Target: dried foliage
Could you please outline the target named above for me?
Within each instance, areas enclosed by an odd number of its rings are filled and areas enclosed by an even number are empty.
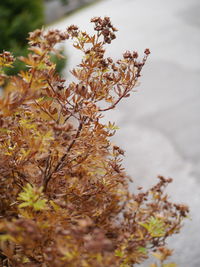
[[[7,88],[0,100],[0,241],[0,265],[16,267],[26,266],[57,267],[65,266],[76,267],[128,267],[143,262],[151,251],[159,250],[155,256],[161,260],[162,266],[176,266],[174,265],[164,265],[163,261],[172,253],[165,246],[165,239],[180,230],[182,219],[187,216],[188,210],[186,206],[171,203],[163,190],[173,180],[160,177],[157,185],[145,192],[141,189],[133,194],[128,189],[129,180],[122,166],[123,150],[111,144],[110,139],[117,129],[116,125],[110,122],[106,125],[101,123],[104,112],[115,108],[122,99],[128,97],[138,81],[142,69],[150,52],[146,48],[143,60],[139,61],[137,52],[125,52],[122,59],[115,62],[110,58],[105,57],[105,45],[111,43],[115,36],[116,31],[109,18],[92,18],[96,33],[91,35],[79,30],[77,26],[69,26],[65,32],[36,30],[29,35],[30,54],[20,59],[28,66],[28,71],[21,71],[17,76],[7,77],[3,72],[4,66],[11,66],[14,60],[10,52],[3,52],[0,56],[1,71],[0,76],[1,85],[7,84]],[[84,53],[81,64],[71,71],[76,82],[67,83],[55,71],[55,65],[50,60],[50,54],[55,51],[55,44],[72,38],[74,47]]]

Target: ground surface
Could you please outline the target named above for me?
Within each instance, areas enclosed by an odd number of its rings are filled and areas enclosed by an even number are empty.
[[[108,54],[116,58],[120,57],[121,53],[127,49],[142,52],[146,48],[150,48],[152,53],[143,73],[140,86],[137,93],[119,105],[117,110],[113,112],[106,118],[116,122],[120,129],[117,134],[114,141],[126,150],[125,164],[128,172],[134,179],[137,184],[148,186],[156,181],[155,177],[159,174],[174,178],[174,182],[168,190],[174,199],[190,204],[192,220],[187,222],[181,234],[170,240],[170,244],[176,251],[173,259],[182,267],[200,267],[200,235],[199,231],[200,217],[200,123],[200,52],[200,0],[105,0],[78,12],[56,24],[55,27],[64,28],[72,23],[80,26],[83,30],[87,29],[91,30],[89,23],[90,17],[110,15],[115,26],[120,30],[117,34],[118,38],[108,50]],[[67,46],[69,68],[79,62],[80,55],[74,50]],[[135,190],[135,185],[131,185],[131,190]],[[147,262],[144,266],[148,266]]]

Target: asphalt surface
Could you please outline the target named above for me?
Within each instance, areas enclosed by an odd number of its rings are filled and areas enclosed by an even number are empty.
[[[200,114],[200,6],[199,0],[105,0],[99,2],[72,15],[55,24],[54,27],[63,29],[71,24],[79,25],[81,29],[91,31],[90,18],[96,16],[110,16],[114,24],[119,30],[117,38],[108,49],[107,54],[118,59],[125,50],[138,50],[141,54],[145,48],[150,48],[151,54],[144,70],[140,85],[132,96],[121,103],[116,110],[106,116],[106,120],[115,121],[120,128],[113,142],[121,146],[126,152],[124,163],[128,173],[134,178],[134,184],[129,186],[133,192],[137,185],[142,185],[146,188],[156,182],[156,178],[159,174],[174,178],[174,183],[170,186],[168,191],[172,199],[188,204],[191,210],[191,220],[187,220],[180,234],[169,240],[170,247],[176,249],[172,259],[181,267],[200,267],[200,235],[199,231],[200,219]],[[72,69],[80,60],[80,54],[67,43],[66,48],[68,56],[68,67]],[[142,266],[149,266],[147,262]],[[64,75],[68,75],[66,70]]]

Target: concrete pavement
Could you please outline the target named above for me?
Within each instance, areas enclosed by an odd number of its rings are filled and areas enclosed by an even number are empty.
[[[89,23],[90,18],[96,16],[110,16],[114,24],[119,30],[117,38],[108,49],[108,55],[118,59],[125,50],[137,50],[141,53],[145,48],[149,48],[152,52],[143,72],[140,86],[132,96],[121,103],[116,110],[107,115],[106,120],[115,121],[120,128],[114,140],[118,144],[126,151],[125,165],[128,173],[134,178],[135,183],[131,186],[131,190],[135,190],[136,185],[142,185],[146,188],[156,182],[155,178],[158,174],[174,178],[174,182],[168,190],[173,199],[190,206],[192,220],[187,221],[180,235],[176,236],[169,241],[170,246],[176,250],[173,258],[180,267],[200,267],[200,235],[199,231],[200,217],[200,115],[200,52],[200,0],[105,0],[78,12],[56,24],[55,28],[64,28],[71,24],[77,24],[84,30],[91,31],[92,27]],[[67,44],[66,48],[68,56],[69,69],[79,62],[81,55]],[[143,265],[148,267],[148,262]]]

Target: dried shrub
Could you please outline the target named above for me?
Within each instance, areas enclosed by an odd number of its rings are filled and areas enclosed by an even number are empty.
[[[188,215],[187,206],[170,203],[164,189],[173,180],[160,177],[156,185],[145,192],[141,189],[133,194],[128,189],[129,179],[122,166],[123,150],[117,146],[113,146],[110,141],[117,128],[115,124],[110,122],[106,125],[101,122],[104,112],[114,109],[121,100],[129,96],[132,90],[137,84],[142,69],[150,52],[146,48],[143,60],[139,61],[137,52],[125,52],[122,59],[115,62],[110,58],[105,57],[105,45],[111,43],[115,36],[116,30],[107,16],[103,19],[98,17],[91,20],[94,24],[96,33],[91,35],[79,30],[77,26],[71,25],[64,33],[54,29],[47,32],[37,30],[29,34],[29,56],[20,58],[27,66],[28,70],[20,72],[17,76],[9,77],[3,74],[3,67],[12,65],[14,59],[9,52],[3,52],[0,56],[1,73],[0,78],[1,85],[7,84],[6,90],[0,100],[0,232],[0,258],[1,266],[30,266],[53,267],[57,266],[84,267],[94,266],[99,267],[128,267],[144,261],[152,250],[163,266],[176,266],[163,263],[172,252],[164,246],[167,237],[179,232],[182,220]],[[76,82],[67,83],[55,72],[55,64],[51,62],[50,58],[56,44],[66,39],[72,39],[74,47],[83,52],[82,62],[72,72]]]

